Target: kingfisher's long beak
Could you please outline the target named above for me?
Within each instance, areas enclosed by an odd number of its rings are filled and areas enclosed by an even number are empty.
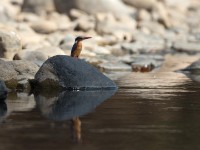
[[[84,37],[83,40],[88,39],[93,37]]]

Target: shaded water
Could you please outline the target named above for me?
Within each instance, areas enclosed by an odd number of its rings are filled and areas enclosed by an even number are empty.
[[[113,95],[115,91],[105,92],[100,91],[96,93],[61,93],[53,97],[50,93],[27,96],[22,93],[10,95],[4,103],[0,104],[1,113],[0,136],[0,141],[1,149],[11,150],[23,150],[28,149],[47,150],[73,150],[77,149],[92,150],[110,149],[131,150],[135,149],[140,150],[173,150],[200,149],[200,92],[200,87],[199,83],[193,81],[180,73],[166,72],[160,73],[144,73],[146,74],[134,73],[126,76],[116,81],[119,87],[118,91]],[[68,100],[67,104],[64,99]]]

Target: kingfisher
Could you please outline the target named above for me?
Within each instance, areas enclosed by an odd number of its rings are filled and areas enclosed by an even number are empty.
[[[75,42],[71,50],[71,57],[73,57],[78,58],[81,52],[82,48],[82,41],[86,39],[93,38],[91,37],[78,36],[77,38],[76,36]]]

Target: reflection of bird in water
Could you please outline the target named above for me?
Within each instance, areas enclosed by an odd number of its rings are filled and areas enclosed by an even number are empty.
[[[75,40],[75,42],[71,50],[71,57],[74,57],[78,58],[81,52],[82,48],[82,42],[83,40],[91,38],[92,37],[88,37],[78,36]]]
[[[116,91],[116,89],[114,90],[105,90],[83,91],[64,91],[60,93],[54,92],[48,93],[40,91],[35,92],[34,95],[37,106],[41,112],[43,116],[49,119],[56,121],[61,121],[70,120],[70,131],[73,142],[78,143],[82,143],[83,139],[81,132],[81,121],[79,117],[87,114],[92,111],[99,105],[104,101],[113,95]]]
[[[81,122],[79,118],[80,117],[75,117],[71,119],[71,125],[72,137],[73,141],[77,143],[81,143],[82,142],[81,133]]]

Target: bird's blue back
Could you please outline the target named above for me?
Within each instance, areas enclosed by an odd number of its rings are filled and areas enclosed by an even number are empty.
[[[71,50],[71,54],[76,50],[77,46],[77,42],[76,41],[73,45],[73,46]]]

